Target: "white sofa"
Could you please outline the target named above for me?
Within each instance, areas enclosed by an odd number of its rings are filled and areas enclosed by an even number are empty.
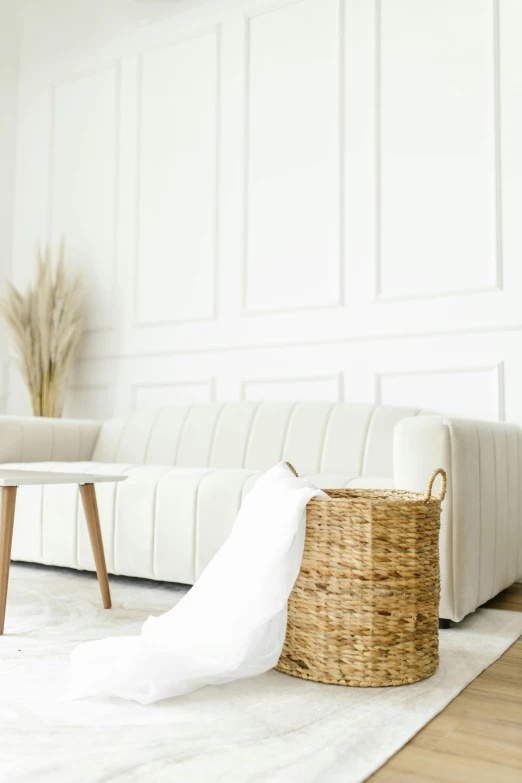
[[[0,461],[4,467],[121,473],[130,477],[120,484],[100,484],[97,491],[108,569],[110,573],[192,584],[227,537],[242,499],[259,473],[283,458],[292,462],[300,474],[309,475],[320,487],[393,487],[422,491],[433,468],[444,467],[449,477],[448,495],[444,503],[441,536],[441,568],[442,580],[440,617],[457,621],[522,576],[522,430],[513,425],[455,419],[404,408],[328,402],[234,402],[174,407],[101,422],[0,416]],[[76,486],[21,487],[18,494],[12,559],[95,570]]]

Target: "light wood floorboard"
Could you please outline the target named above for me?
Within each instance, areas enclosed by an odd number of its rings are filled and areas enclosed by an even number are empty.
[[[498,661],[494,663],[468,686],[436,717],[376,773],[368,780],[374,783],[522,783],[522,636]],[[522,612],[522,584],[515,584],[485,605],[490,608]]]

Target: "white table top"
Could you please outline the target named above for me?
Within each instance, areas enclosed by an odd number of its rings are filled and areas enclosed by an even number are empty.
[[[122,475],[80,473],[63,473],[48,471],[16,470],[0,469],[0,487],[31,485],[64,484],[78,484],[82,485],[87,484],[105,482],[117,482],[125,480],[128,476]]]

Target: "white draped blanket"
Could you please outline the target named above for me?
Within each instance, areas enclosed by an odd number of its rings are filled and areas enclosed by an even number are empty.
[[[215,685],[260,674],[272,668],[278,661],[286,633],[287,600],[299,572],[305,536],[306,504],[314,495],[327,496],[305,479],[296,478],[283,462],[261,475],[244,500],[230,536],[189,592],[169,611],[157,618],[151,617],[144,623],[140,636],[112,638],[84,643],[74,650],[71,657],[70,692],[73,699],[103,694],[134,700],[144,704],[187,693],[205,685]]]

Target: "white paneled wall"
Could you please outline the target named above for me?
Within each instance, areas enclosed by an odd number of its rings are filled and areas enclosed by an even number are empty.
[[[23,8],[25,0],[15,3],[10,0],[0,0],[0,273],[1,279],[10,275],[13,231],[16,143],[19,64],[23,27]],[[7,357],[7,331],[3,323],[0,323],[0,413],[4,412],[6,407],[7,375],[8,368]],[[1,295],[5,293],[1,285]]]
[[[497,189],[497,131],[498,113],[496,88],[498,76],[497,3],[486,0],[380,0],[377,22],[379,51],[377,83],[379,167],[378,224],[379,252],[377,256],[376,296],[392,299],[454,293],[498,290],[500,242],[498,233],[500,214]]]
[[[419,406],[426,410],[436,411],[440,410],[460,416],[485,419],[500,420],[504,418],[503,403],[503,367],[501,363],[490,367],[470,367],[465,369],[380,373],[376,375],[377,388],[376,392],[378,402],[393,405],[410,405]]]
[[[263,400],[329,400],[334,401],[342,399],[342,389],[343,379],[342,374],[329,376],[293,378],[266,378],[259,380],[242,381],[241,398],[248,401]]]
[[[176,382],[168,384],[161,383],[137,384],[132,385],[133,399],[132,411],[156,409],[173,405],[197,402],[210,402],[214,400],[214,386],[213,379],[205,381],[195,382]]]
[[[518,0],[192,0],[142,5],[126,0],[40,0],[28,15],[22,56],[14,242],[16,283],[28,279],[35,239],[67,234],[69,260],[85,273],[88,327],[67,405],[67,414],[102,417],[183,402],[234,399],[346,399],[410,405],[459,414],[522,422],[522,144],[522,3]],[[14,367],[9,378],[9,410],[27,412],[28,402]]]
[[[135,285],[135,323],[136,327],[215,318],[215,272],[217,260],[217,201],[219,116],[218,112],[219,68],[219,27],[210,31],[157,46],[140,54],[138,84],[138,134],[137,167],[138,172]]]
[[[249,15],[246,20],[245,89],[245,143],[244,242],[242,259],[244,315],[306,308],[333,307],[341,303],[341,242],[340,179],[342,160],[340,153],[341,70],[340,36],[341,4],[337,1],[302,0],[294,3],[279,3]]]
[[[70,261],[81,269],[88,268],[86,299],[86,328],[103,330],[110,329],[112,325],[115,262],[117,249],[117,236],[116,213],[118,201],[117,156],[119,141],[119,63],[111,62],[51,86],[49,176],[48,216],[50,241],[56,244],[64,232],[74,246]]]

